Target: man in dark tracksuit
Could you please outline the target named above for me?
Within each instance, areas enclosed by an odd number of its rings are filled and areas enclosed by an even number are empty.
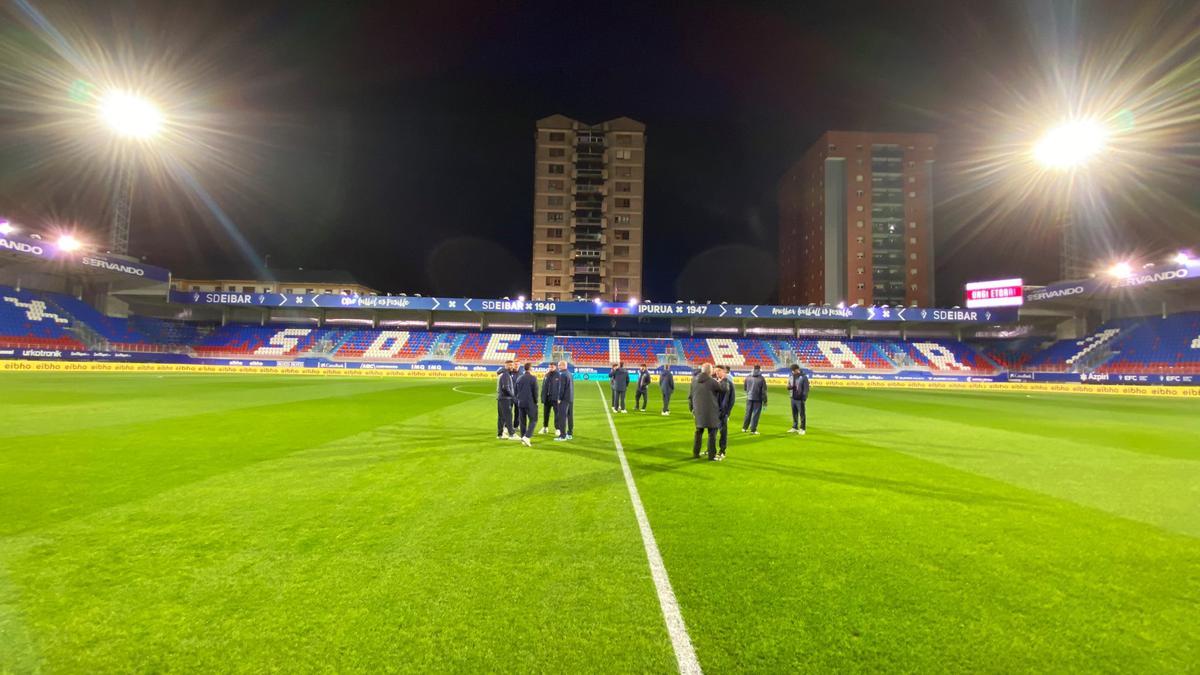
[[[663,404],[662,415],[665,416],[669,415],[669,406],[671,397],[675,388],[673,376],[670,370],[669,366],[664,366],[662,373],[660,376],[659,383],[662,394]]]
[[[518,426],[522,443],[527,446],[531,446],[530,437],[536,424],[537,415],[538,383],[536,376],[532,372],[532,367],[529,362],[523,365],[523,371],[516,381],[516,397],[519,413],[519,421]]]
[[[806,401],[809,395],[810,385],[808,376],[803,372],[799,366],[794,364],[791,368],[791,373],[789,377],[788,388],[790,394],[793,422],[793,426],[788,433],[796,433],[803,436],[806,432]]]
[[[721,391],[721,384],[711,376],[712,368],[710,364],[704,364],[697,375],[693,379],[689,394],[689,407],[694,417],[696,427],[693,448],[693,458],[700,458],[701,444],[705,430],[708,430],[708,459],[715,460],[717,451],[715,434],[720,425],[718,402],[718,396]]]
[[[558,385],[555,421],[558,434],[555,441],[573,440],[573,414],[574,392],[574,380],[565,361],[559,361]]]
[[[610,373],[610,383],[613,398],[612,402],[613,412],[625,413],[626,394],[629,382],[629,376],[628,371],[624,368],[622,363],[616,363]]]
[[[742,430],[744,432],[748,431],[753,434],[758,434],[757,428],[762,409],[767,403],[767,388],[765,378],[762,376],[760,366],[755,365],[750,375],[744,379],[744,389],[746,393],[746,406]]]
[[[540,433],[545,434],[549,432],[550,415],[555,406],[557,387],[557,379],[558,375],[557,368],[557,364],[551,363],[548,370],[543,379],[541,394],[541,400],[543,407],[543,426]]]
[[[515,384],[509,367],[510,361],[497,374],[498,433],[497,438],[509,438],[513,430],[512,410],[515,393]]]
[[[644,363],[640,367],[635,398],[635,410],[645,411],[648,403],[648,391],[651,381],[651,377]]]
[[[719,422],[718,460],[724,460],[726,452],[728,433],[728,422],[733,410],[736,398],[736,390],[733,384],[732,378],[727,368],[719,366],[715,369],[717,380],[721,387],[718,397]]]

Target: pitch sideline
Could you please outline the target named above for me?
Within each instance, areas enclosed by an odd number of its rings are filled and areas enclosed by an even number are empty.
[[[662,612],[681,675],[700,675],[702,671],[673,590],[628,463],[614,421],[601,385],[597,382],[598,388],[631,501],[641,534],[645,551]]]

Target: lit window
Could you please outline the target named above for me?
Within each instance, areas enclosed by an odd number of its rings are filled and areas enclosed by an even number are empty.
[[[858,212],[862,212],[864,211],[864,207],[862,205],[859,205],[855,207]]]
[[[864,221],[862,220],[857,220],[856,223],[856,227],[862,229],[860,228],[864,228]]]
[[[910,191],[907,195],[911,198],[915,198],[916,196],[916,192],[914,191]]]
[[[632,154],[630,150],[621,150],[617,150],[615,155],[617,160],[629,160],[632,158]]]
[[[916,229],[918,224],[914,221],[910,221],[909,224],[909,228],[912,229]]]
[[[916,254],[915,252],[910,254],[910,259],[915,260],[917,259],[917,252]]]
[[[918,272],[917,268],[910,268],[910,276],[914,276],[918,274]]]
[[[910,244],[914,244],[913,245],[917,244],[917,238],[915,237],[910,237]]]
[[[863,182],[863,176],[862,174],[858,174],[857,176],[856,174],[856,182]]]

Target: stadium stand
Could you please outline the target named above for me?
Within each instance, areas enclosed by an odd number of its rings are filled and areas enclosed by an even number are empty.
[[[203,356],[253,356],[270,357],[303,355],[310,352],[313,347],[330,338],[336,331],[324,329],[291,327],[286,328],[237,324],[229,324],[218,329],[201,340],[194,348],[197,354]]]
[[[307,357],[349,361],[450,362],[456,365],[493,365],[509,359],[541,365],[564,356],[575,365],[604,369],[617,359],[634,368],[642,362],[657,368],[669,354],[668,364],[695,365],[708,361],[744,369],[757,365],[768,371],[784,370],[792,359],[812,371],[890,373],[914,369],[938,374],[991,375],[1009,371],[1200,375],[1200,312],[1110,321],[1083,339],[1054,341],[1042,350],[1039,337],[968,344],[944,339],[847,338],[760,338],[738,337],[629,338],[558,336],[537,333],[416,331],[350,328],[322,328],[292,324],[267,325],[231,324],[222,327],[146,317],[112,318],[71,296],[0,287],[0,347],[86,350],[89,346],[112,350],[190,352],[202,358]]]
[[[346,359],[362,359],[367,360],[378,359],[408,361],[417,361],[428,355],[433,347],[443,338],[445,334],[420,331],[368,330],[342,331],[337,338],[337,346],[333,354],[335,358]]]
[[[1136,330],[1124,330],[1120,338],[1111,342],[1109,348],[1113,355],[1096,370],[1101,373],[1136,374],[1193,375],[1200,374],[1200,312],[1169,316],[1165,318],[1153,317],[1142,319]]]
[[[930,370],[929,372],[993,374],[998,371],[997,367],[965,344],[948,341],[917,340],[906,344],[907,354],[912,363]]]
[[[34,294],[9,287],[0,287],[0,347],[11,348],[37,348],[81,350],[87,347],[67,330],[72,320],[63,314],[53,311],[46,302]]]
[[[814,370],[881,371],[893,371],[897,369],[897,364],[887,357],[880,343],[854,339],[791,339],[778,341],[778,346],[784,350],[792,352],[801,366]]]
[[[1029,361],[1040,349],[1043,342],[1042,338],[1022,338],[1015,340],[1001,340],[972,344],[973,348],[979,353],[985,355],[1002,368],[1006,370],[1023,370]]]
[[[124,349],[136,349],[156,345],[152,340],[132,327],[126,319],[107,316],[81,300],[64,294],[46,293],[39,293],[39,297],[58,312],[73,319],[89,328],[110,344],[111,348]]]
[[[468,334],[457,351],[453,353],[453,362],[463,364],[498,364],[510,359],[520,362],[528,362],[539,364],[546,362],[550,354],[551,337],[547,335],[507,333]]]
[[[597,367],[611,364],[612,360],[609,338],[559,337],[555,337],[554,342],[555,346],[561,349],[564,354],[569,354],[572,362],[577,364]]]
[[[1027,360],[1025,370],[1037,372],[1073,372],[1086,368],[1088,357],[1101,350],[1120,335],[1123,330],[1129,331],[1137,329],[1137,319],[1128,319],[1104,324],[1094,333],[1080,340],[1063,340],[1057,341]]]

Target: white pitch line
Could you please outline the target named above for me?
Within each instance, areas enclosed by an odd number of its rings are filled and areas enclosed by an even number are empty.
[[[489,393],[485,393],[466,391],[460,390],[458,386],[452,388],[453,391],[463,394],[479,396],[492,396],[493,394]]]
[[[619,460],[641,534],[645,551],[662,612],[672,644],[680,673],[684,675],[702,675],[702,670],[698,661],[675,595],[628,463],[606,398],[598,381],[598,387]]]

